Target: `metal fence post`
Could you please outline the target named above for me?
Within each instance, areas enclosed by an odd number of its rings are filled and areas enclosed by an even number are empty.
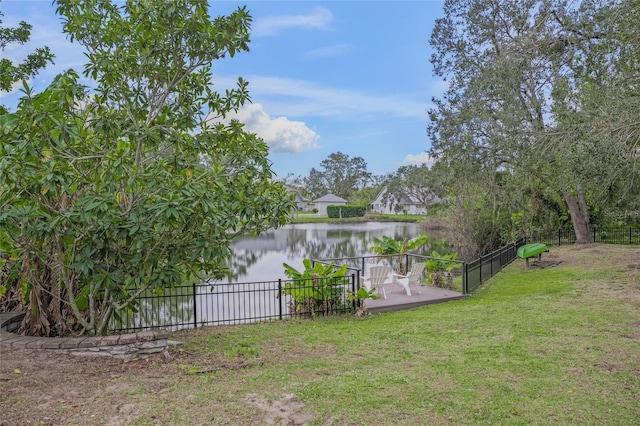
[[[596,230],[594,226],[593,231],[593,241],[594,243],[598,242],[596,240]]]
[[[283,297],[282,292],[282,280],[280,277],[278,280],[278,296],[279,304],[278,302],[279,314],[279,319],[282,320],[283,318],[283,310],[282,306],[283,300],[282,302]]]
[[[466,295],[467,293],[468,295],[468,264],[466,261],[464,264],[464,269],[462,287],[462,293]]]
[[[352,281],[351,283],[352,291],[355,295],[356,291],[356,277],[355,273],[352,273],[351,280]],[[354,298],[352,306],[355,310],[357,308],[360,302],[359,301],[357,298]]]
[[[193,283],[192,284],[193,298],[193,302],[194,310],[193,308],[194,316],[193,320],[194,326],[194,328],[197,328],[197,301],[196,290],[196,286],[195,282]]]

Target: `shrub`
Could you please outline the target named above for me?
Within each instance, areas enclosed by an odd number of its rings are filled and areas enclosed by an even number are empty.
[[[341,218],[360,217],[364,217],[366,213],[366,207],[358,205],[331,205],[327,207],[327,214],[329,218]]]

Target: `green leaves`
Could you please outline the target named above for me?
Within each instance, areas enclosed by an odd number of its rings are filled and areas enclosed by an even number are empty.
[[[10,91],[14,83],[28,80],[38,74],[39,70],[45,67],[53,61],[54,56],[51,52],[48,47],[36,48],[34,52],[27,54],[25,59],[20,64],[15,64],[11,61],[1,54],[8,45],[16,43],[21,44],[28,42],[31,34],[32,26],[25,22],[20,22],[17,28],[0,28],[0,92],[5,91]],[[6,112],[5,108],[0,105],[0,115]],[[2,12],[0,12],[0,25],[2,22]]]
[[[448,181],[454,226],[460,230],[457,244],[465,249],[490,250],[500,244],[500,233],[520,234],[535,226],[551,226],[551,220],[563,227],[569,212],[578,241],[587,243],[589,222],[602,219],[598,213],[604,210],[622,210],[637,194],[638,158],[637,110],[640,105],[635,88],[640,80],[638,54],[638,2],[507,0],[490,3],[478,0],[446,0],[445,16],[437,20],[430,40],[435,52],[431,61],[437,74],[449,83],[447,91],[429,112],[428,133],[432,142],[432,152],[450,174]],[[519,211],[527,212],[521,228],[510,227],[510,214]],[[576,208],[576,200],[583,198],[585,208]]]
[[[373,238],[374,245],[369,248],[373,252],[380,255],[396,255],[403,254],[410,250],[414,250],[427,243],[428,235],[421,235],[411,239],[405,239],[401,241],[394,240],[394,239],[387,236],[384,236],[380,239],[376,237]]]
[[[349,279],[345,276],[347,269],[347,264],[337,267],[333,263],[327,264],[317,263],[314,265],[310,259],[303,259],[304,270],[299,271],[284,262],[283,265],[285,269],[284,274],[294,280],[286,282],[282,294],[291,296],[293,300],[293,311],[299,314],[309,314],[314,315],[317,309],[326,315],[329,312],[333,304],[339,302],[343,292],[342,286],[348,283]]]
[[[360,301],[362,302],[368,299],[376,300],[382,297],[377,293],[377,289],[372,288],[369,290],[361,286],[357,291],[347,290],[348,294],[347,300],[352,301]]]
[[[432,272],[445,271],[450,272],[454,269],[460,268],[463,264],[459,262],[454,262],[458,256],[457,252],[446,254],[441,254],[434,250],[433,250],[429,258],[425,263],[428,271]]]
[[[225,273],[231,238],[239,234],[256,233],[286,223],[293,206],[282,183],[273,182],[266,144],[236,121],[211,127],[202,124],[209,113],[217,117],[242,106],[248,99],[247,82],[240,79],[237,87],[221,96],[212,90],[211,63],[228,53],[247,50],[249,17],[244,7],[229,16],[210,20],[207,2],[194,0],[127,2],[122,8],[109,1],[60,0],[57,4],[68,35],[87,49],[85,75],[96,80],[93,93],[78,83],[78,76],[73,70],[59,75],[43,93],[27,92],[15,114],[0,116],[1,146],[0,173],[0,226],[18,249],[20,259],[37,259],[23,266],[42,292],[35,295],[60,293],[58,303],[37,302],[42,306],[73,313],[73,320],[41,310],[53,320],[60,319],[59,330],[78,324],[91,333],[103,333],[113,311],[134,304],[136,296],[147,289],[157,290],[178,284],[187,277],[204,276],[220,279]]]

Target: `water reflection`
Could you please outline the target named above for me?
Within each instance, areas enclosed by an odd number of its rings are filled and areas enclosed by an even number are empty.
[[[229,264],[230,275],[227,279],[216,282],[218,283],[252,282],[274,280],[284,277],[283,262],[301,270],[303,258],[323,259],[366,256],[374,254],[369,250],[374,237],[388,236],[397,240],[412,238],[425,233],[420,224],[391,222],[369,222],[354,224],[304,224],[288,225],[276,230],[271,230],[256,237],[241,237],[233,241],[231,245],[234,255]],[[443,251],[443,241],[433,237],[429,242],[414,253],[428,255],[433,249]]]
[[[285,279],[283,263],[287,263],[297,269],[303,269],[302,259],[350,258],[374,255],[369,249],[373,244],[373,237],[389,236],[397,240],[414,237],[426,233],[418,223],[369,222],[358,224],[305,224],[289,225],[276,230],[272,230],[256,237],[244,237],[234,240],[231,245],[234,255],[229,264],[231,273],[227,279],[196,286],[182,286],[172,289],[166,289],[161,296],[149,293],[139,299],[139,309],[137,313],[123,314],[122,321],[114,321],[112,329],[134,329],[162,327],[174,330],[201,324],[242,323],[288,315],[289,296],[279,297],[277,279]],[[412,253],[427,255],[434,249],[445,253],[444,240],[433,237],[422,247]]]

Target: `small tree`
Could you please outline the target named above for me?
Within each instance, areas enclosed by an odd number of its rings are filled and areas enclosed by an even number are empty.
[[[367,316],[370,314],[366,305],[366,299],[376,300],[382,297],[377,293],[377,289],[373,288],[369,290],[361,286],[357,291],[347,290],[348,295],[347,300],[353,302],[357,302],[359,305],[355,315],[358,317]]]

